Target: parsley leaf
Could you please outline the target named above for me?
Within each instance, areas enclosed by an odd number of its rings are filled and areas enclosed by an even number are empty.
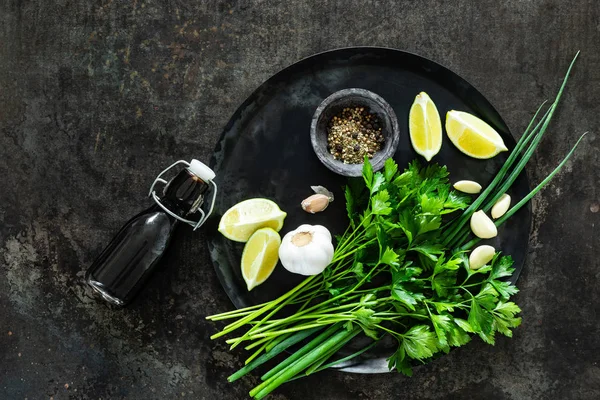
[[[372,196],[371,201],[371,208],[372,214],[377,215],[389,215],[392,211],[389,200],[390,199],[388,191],[384,189]]]
[[[365,159],[363,164],[362,175],[366,186],[369,191],[371,191],[373,186],[373,175],[374,175],[371,163],[369,161],[366,155],[365,154]]]
[[[389,370],[395,369],[400,372],[407,376],[412,376],[412,368],[410,362],[410,358],[406,357],[406,353],[404,347],[400,345],[397,349],[395,353],[387,359],[388,365]]]
[[[385,182],[385,178],[381,172],[378,172],[374,174],[373,180],[370,192],[371,194],[372,195],[378,191]]]
[[[399,266],[399,255],[392,249],[388,247],[383,253],[379,259],[379,263],[386,264],[392,266]]]
[[[345,189],[344,193],[346,202],[346,207],[347,213],[350,223],[353,228],[355,228],[354,218],[355,210],[355,206],[354,199],[350,186],[346,186]]]
[[[505,302],[499,301],[492,313],[494,320],[494,326],[497,330],[499,332],[508,337],[512,337],[512,333],[511,328],[515,328],[521,324],[521,318],[515,316],[522,310],[514,303],[512,302],[503,303]]]
[[[445,315],[429,314],[436,334],[439,342],[440,347],[444,347],[448,345],[447,337],[446,336],[446,332],[448,332],[454,327],[449,316]]]
[[[513,261],[510,256],[506,256],[500,257],[496,256],[492,263],[492,271],[490,275],[490,280],[495,280],[500,278],[505,277],[511,276],[514,271],[514,268],[512,268]]]
[[[398,282],[393,287],[391,293],[391,297],[399,301],[405,305],[409,310],[415,311],[415,306],[417,302],[422,300],[425,298],[423,294],[419,293],[415,293],[408,290],[403,287],[402,283]]]
[[[398,170],[398,166],[395,161],[391,158],[389,158],[385,161],[384,166],[384,173],[385,179],[387,182],[391,182]]]
[[[428,358],[438,351],[438,343],[436,335],[432,332],[428,326],[424,325],[417,325],[410,328],[402,337],[402,342],[401,347],[403,348],[407,355],[414,359],[421,360]]]
[[[366,335],[377,341],[378,337],[376,329],[376,325],[382,321],[380,317],[374,317],[375,311],[369,308],[362,307],[357,310],[352,312],[353,316],[354,316]]]
[[[493,317],[490,312],[485,309],[481,307],[476,298],[472,298],[471,303],[471,308],[468,317],[468,322],[469,324],[475,332],[480,333],[488,334],[492,332]]]

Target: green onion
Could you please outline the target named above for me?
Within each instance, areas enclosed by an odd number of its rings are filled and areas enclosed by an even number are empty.
[[[322,328],[313,328],[313,329],[302,331],[285,340],[281,343],[273,348],[270,352],[266,353],[257,359],[246,365],[235,373],[228,377],[228,381],[231,382],[235,381],[262,364],[271,359],[289,347],[290,347],[301,341],[321,329]]]

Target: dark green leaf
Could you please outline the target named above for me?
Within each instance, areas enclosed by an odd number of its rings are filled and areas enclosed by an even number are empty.
[[[390,371],[395,368],[399,372],[407,376],[412,376],[412,370],[410,362],[410,359],[406,356],[404,348],[402,345],[399,345],[395,353],[387,359],[388,363],[388,367]]]
[[[347,213],[351,226],[354,227],[354,223],[355,203],[350,186],[346,186],[344,194],[345,192],[346,207]]]
[[[392,271],[392,283],[395,284],[401,282],[407,282],[412,281],[414,277],[418,276],[422,273],[422,269],[417,267],[406,267]]]
[[[438,296],[443,298],[447,296],[451,287],[456,285],[456,275],[457,275],[455,271],[445,271],[441,273],[433,276],[431,283],[432,287],[435,291]]]
[[[371,210],[374,215],[389,215],[392,210],[390,206],[389,199],[389,194],[387,190],[382,190],[372,196],[371,201]]]
[[[465,209],[471,202],[470,198],[469,196],[455,191],[451,191],[448,195],[444,204],[444,208],[450,211],[461,209]]]
[[[378,224],[376,233],[377,241],[379,247],[379,251],[380,257],[387,246],[388,241],[389,241],[387,233],[385,229],[382,224]]]
[[[492,313],[494,320],[494,327],[501,333],[508,337],[512,337],[512,333],[511,328],[515,328],[521,324],[521,318],[515,316],[521,311],[517,305],[512,302],[502,303],[504,302],[499,302],[496,307]]]
[[[471,307],[468,318],[468,322],[474,331],[478,333],[482,332],[488,334],[492,331],[492,326],[493,320],[492,316],[490,312],[480,306],[477,300],[474,297],[471,302]]]
[[[441,226],[441,215],[424,214],[420,214],[415,217],[415,222],[418,227],[418,231],[417,235],[422,235],[422,234],[436,230]]]
[[[363,165],[362,173],[365,184],[369,191],[370,191],[373,185],[373,171],[372,166],[367,156],[365,154],[365,157]]]
[[[503,299],[507,299],[511,296],[515,294],[519,291],[517,287],[511,284],[510,282],[494,280],[490,282],[499,294]]]
[[[437,197],[433,197],[427,194],[422,194],[420,198],[420,204],[422,213],[431,214],[437,215],[441,213],[444,207],[444,199]]]
[[[410,183],[415,179],[415,174],[411,171],[407,170],[401,174],[396,177],[393,182],[393,185],[401,189],[407,188],[408,189],[413,186],[415,186]]]
[[[487,333],[480,331],[481,332],[477,332],[480,338],[485,342],[491,345],[494,345],[495,343],[495,338],[494,331]]]
[[[381,187],[385,182],[385,178],[381,172],[378,172],[374,174],[374,176],[373,181],[371,189],[371,195],[372,195],[377,192],[378,192]]]
[[[470,335],[462,328],[456,324],[453,324],[451,328],[449,328],[446,334],[449,345],[455,347],[461,346],[469,342],[471,339]]]
[[[452,312],[454,311],[454,307],[456,307],[456,303],[442,302],[434,302],[436,301],[430,303],[433,304],[439,314],[445,311]]]
[[[478,269],[473,270],[469,268],[467,268],[468,270],[468,274],[469,276],[479,274],[486,274],[490,272],[491,270],[491,266],[489,265],[485,265],[485,266]]]
[[[513,302],[507,302],[505,303],[501,301],[500,300],[494,310],[509,318],[512,318],[517,314],[521,312],[521,309]]]
[[[358,310],[351,312],[356,318],[358,322],[365,326],[372,327],[376,324],[381,323],[381,318],[374,317],[375,311],[369,308],[362,307]]]
[[[366,273],[364,271],[363,264],[360,262],[355,262],[352,267],[351,271],[355,274],[358,279],[361,279],[365,277],[366,275]]]
[[[460,328],[466,332],[473,333],[474,333],[474,331],[470,324],[465,320],[460,318],[454,318],[454,320],[455,324],[459,326]]]
[[[380,263],[392,266],[398,266],[399,264],[399,255],[390,248],[388,246],[380,258],[379,263]]]
[[[391,182],[396,174],[398,170],[398,166],[395,161],[391,158],[389,158],[385,161],[384,166],[384,174],[386,181]]]
[[[442,256],[437,261],[434,270],[434,274],[442,273],[440,272],[445,271],[455,271],[459,269],[462,262],[461,257],[454,257],[446,262]]]
[[[411,251],[415,251],[420,253],[427,257],[433,261],[438,261],[438,256],[444,254],[443,246],[434,244],[422,244],[415,247],[410,248]]]
[[[410,210],[407,209],[402,211],[402,212],[399,216],[398,226],[403,230],[410,244],[414,238],[418,233],[418,226],[416,225]]]
[[[352,313],[356,320],[360,325],[366,335],[376,340],[378,339],[376,325],[381,322],[381,318],[375,317],[375,311],[369,308],[362,307]]]
[[[514,268],[512,268],[513,261],[510,256],[506,256],[500,257],[496,256],[492,263],[492,271],[490,275],[490,279],[493,280],[499,279],[499,278],[511,276],[514,271]]]
[[[428,358],[438,351],[437,337],[430,329],[427,325],[417,325],[410,328],[403,336],[402,344],[401,345],[408,356],[414,359],[421,360]]]
[[[420,301],[424,299],[424,295],[420,293],[414,293],[404,288],[401,283],[399,283],[394,285],[391,294],[392,298],[399,301],[412,311],[415,311],[415,306],[419,300]]]
[[[371,293],[369,293],[362,296],[359,302],[360,305],[363,306],[375,305],[376,303],[376,298],[375,294]]]
[[[439,342],[440,347],[448,346],[447,336],[447,332],[451,330],[454,327],[449,316],[443,315],[431,314],[430,317],[437,337]]]
[[[449,174],[446,166],[441,166],[438,164],[429,164],[428,166],[420,170],[420,175],[422,179],[439,180],[443,180],[445,181]],[[418,162],[415,168],[419,168]]]

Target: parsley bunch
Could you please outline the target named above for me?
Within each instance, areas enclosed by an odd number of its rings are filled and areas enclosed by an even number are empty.
[[[435,164],[423,168],[414,160],[403,173],[392,159],[388,159],[382,172],[374,173],[369,162],[365,160],[362,179],[350,181],[346,189],[346,204],[350,223],[347,232],[339,237],[333,263],[323,274],[307,278],[302,284],[278,299],[261,306],[216,316],[211,319],[241,318],[213,337],[220,336],[244,326],[251,327],[241,336],[226,341],[234,347],[245,342],[250,342],[246,349],[258,348],[245,367],[229,378],[232,382],[294,344],[312,337],[310,341],[280,364],[264,375],[264,382],[250,393],[257,398],[262,398],[280,384],[303,374],[310,374],[338,362],[329,360],[361,331],[374,342],[343,360],[357,357],[386,335],[398,341],[398,348],[389,359],[389,366],[409,375],[415,361],[425,362],[436,354],[467,343],[474,332],[488,343],[493,343],[496,331],[511,336],[511,329],[519,325],[518,308],[508,297],[517,292],[516,287],[502,279],[512,274],[511,258],[497,256],[489,265],[475,271],[468,268],[468,262],[464,251],[453,252],[441,243],[443,216],[468,207],[470,198],[451,189],[446,168]],[[292,315],[281,317],[288,308],[296,308]]]

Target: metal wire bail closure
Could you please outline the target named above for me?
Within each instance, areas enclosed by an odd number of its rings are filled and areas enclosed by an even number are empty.
[[[168,184],[168,181],[162,178],[163,175],[178,165],[183,164],[189,169],[191,164],[184,160],[179,160],[162,171],[156,178],[152,184],[150,189],[149,194],[160,207],[167,213],[174,218],[191,226],[192,226],[194,231],[205,223],[205,222],[212,213],[218,189],[216,184],[212,179],[205,182],[213,186],[212,191],[213,193],[209,210],[206,214],[200,207],[197,211],[200,213],[200,217],[199,221],[194,221],[186,219],[177,215],[171,211],[161,202],[160,198],[156,195],[156,191],[154,189],[157,183]]]

